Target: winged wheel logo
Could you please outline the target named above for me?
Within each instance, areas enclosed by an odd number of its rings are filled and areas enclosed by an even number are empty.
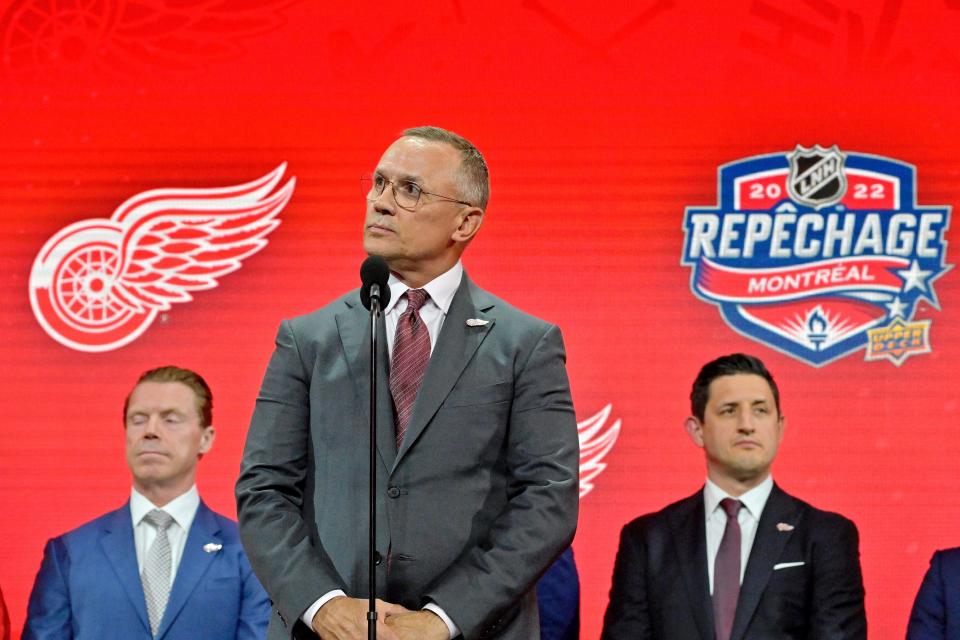
[[[30,301],[37,321],[52,338],[67,347],[86,352],[103,352],[119,348],[137,339],[152,323],[159,312],[171,309],[171,304],[192,301],[191,292],[217,287],[219,278],[240,268],[243,260],[267,246],[266,236],[280,224],[277,216],[291,199],[295,183],[293,176],[277,190],[286,167],[286,163],[253,182],[230,187],[202,189],[160,189],[143,192],[127,200],[107,219],[85,219],[63,228],[46,242],[34,261],[29,280]]]
[[[613,447],[619,435],[622,421],[618,419],[607,425],[613,405],[608,404],[593,416],[577,423],[580,448],[580,459],[579,463],[580,475],[579,495],[581,499],[594,488],[593,482],[605,469],[607,465],[603,460]]]

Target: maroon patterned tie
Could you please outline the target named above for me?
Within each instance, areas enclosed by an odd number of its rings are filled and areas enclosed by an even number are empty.
[[[743,503],[731,498],[724,498],[720,504],[727,516],[727,521],[723,536],[715,559],[714,572],[714,586],[712,600],[714,613],[716,640],[729,640],[731,634],[740,588],[741,532],[737,516]]]
[[[412,413],[419,388],[431,354],[430,337],[427,329],[419,314],[419,310],[429,297],[424,289],[410,289],[404,294],[408,301],[408,306],[399,319],[395,335],[392,364],[389,384],[394,403],[396,419],[395,423],[397,448],[399,449]]]

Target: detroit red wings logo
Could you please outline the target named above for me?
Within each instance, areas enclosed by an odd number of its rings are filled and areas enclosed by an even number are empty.
[[[219,278],[240,268],[243,260],[266,246],[266,236],[280,224],[277,215],[289,202],[296,182],[293,177],[276,190],[286,168],[286,163],[253,182],[230,187],[203,189],[158,189],[141,193],[124,202],[109,219],[86,219],[67,226],[48,240],[34,260],[29,283],[31,305],[38,322],[53,339],[70,348],[88,352],[103,352],[124,346],[140,336],[162,311],[170,310],[171,304],[192,301],[191,292],[217,287]]]
[[[12,0],[0,13],[0,72],[28,82],[49,82],[54,79],[76,81],[84,76],[137,79],[149,71],[151,75],[161,72],[175,73],[207,66],[214,61],[236,58],[244,52],[243,40],[283,27],[286,23],[282,10],[295,0],[246,0],[242,2],[226,2],[221,0],[69,0],[58,2],[47,0]]]
[[[581,499],[594,488],[593,482],[605,469],[607,465],[603,460],[613,447],[619,435],[622,421],[618,419],[611,424],[607,424],[612,407],[609,403],[595,415],[578,423],[578,433],[580,448],[580,456],[579,467],[580,471],[579,490],[579,495]]]

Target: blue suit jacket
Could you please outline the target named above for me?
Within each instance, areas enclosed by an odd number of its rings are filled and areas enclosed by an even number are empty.
[[[931,560],[930,565],[915,599],[909,622],[907,634],[908,640],[945,640],[949,638],[960,638],[960,547],[935,552]]]
[[[145,600],[138,570],[129,504],[48,542],[30,598],[23,640],[69,639],[120,640],[151,639]],[[191,527],[158,634],[157,640],[249,640],[265,638],[270,611],[267,595],[253,573],[239,540],[236,523],[211,511],[201,502]],[[203,549],[209,542],[223,546],[217,551],[207,552]]]
[[[572,547],[568,547],[539,580],[536,587],[540,621],[540,630],[541,640],[577,640],[580,636],[580,589],[579,578],[573,554]]]

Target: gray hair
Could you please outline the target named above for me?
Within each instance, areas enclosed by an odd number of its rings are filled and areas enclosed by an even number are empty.
[[[474,206],[485,209],[489,199],[489,174],[486,162],[479,150],[468,140],[453,132],[436,126],[420,126],[406,129],[402,132],[402,136],[411,137],[448,144],[460,152],[461,164],[457,178],[458,186],[462,196]]]

